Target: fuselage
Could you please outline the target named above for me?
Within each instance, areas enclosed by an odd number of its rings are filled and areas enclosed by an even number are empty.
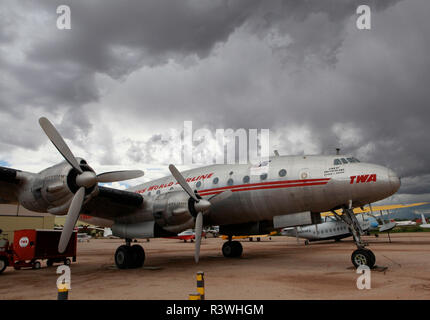
[[[181,172],[193,190],[197,190],[203,198],[208,199],[217,194],[226,190],[231,190],[233,194],[229,198],[213,205],[204,216],[204,225],[217,225],[236,224],[273,219],[274,216],[306,211],[317,212],[324,212],[347,204],[351,201],[354,207],[361,206],[389,197],[397,191],[400,185],[399,179],[393,171],[380,165],[359,162],[351,157],[339,155],[335,156],[281,156],[273,157],[267,162],[259,166],[254,166],[249,164],[217,165],[207,166]],[[184,193],[171,175],[129,189],[128,191],[138,192],[143,196],[146,204],[144,208],[135,214],[123,219],[121,223],[133,223],[154,220],[154,214],[160,204],[186,207],[185,198],[178,197],[176,202],[168,199]]]

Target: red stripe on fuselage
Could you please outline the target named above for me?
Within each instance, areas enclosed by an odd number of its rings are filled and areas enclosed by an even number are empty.
[[[199,195],[211,195],[219,193],[223,191],[230,190],[233,192],[240,191],[254,190],[271,189],[284,188],[295,187],[308,186],[319,185],[323,185],[327,184],[330,179],[310,179],[308,180],[300,180],[280,181],[260,183],[239,185],[235,186],[230,186],[210,189],[199,191]]]

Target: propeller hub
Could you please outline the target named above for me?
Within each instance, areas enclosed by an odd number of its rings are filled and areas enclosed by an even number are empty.
[[[200,199],[199,202],[195,203],[194,206],[195,210],[198,212],[203,212],[207,210],[211,205],[211,204],[208,200],[202,199]]]
[[[79,174],[76,178],[76,184],[80,187],[90,188],[90,187],[94,186],[97,182],[97,177],[95,173],[90,171],[86,171],[81,174]]]

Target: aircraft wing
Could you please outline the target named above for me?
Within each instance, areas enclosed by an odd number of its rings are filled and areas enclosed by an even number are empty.
[[[373,212],[374,212],[382,210],[390,210],[406,208],[420,206],[425,205],[430,203],[428,202],[419,202],[421,203],[404,204],[406,205],[400,204],[388,205],[372,206],[372,208]],[[371,212],[370,207],[368,206],[362,209],[360,208],[354,208],[354,214],[358,214]],[[324,212],[320,214],[322,215],[320,216],[331,216],[334,214],[331,212]],[[341,215],[342,214],[342,210],[338,209],[340,210],[336,210],[336,214],[337,213]]]
[[[113,220],[116,218],[131,214],[137,211],[143,204],[143,198],[140,194],[132,192],[104,187],[99,186],[99,194],[83,206],[81,213],[96,217],[104,218]]]

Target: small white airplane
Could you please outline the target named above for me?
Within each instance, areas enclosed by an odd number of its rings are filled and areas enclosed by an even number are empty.
[[[415,226],[417,223],[414,221],[408,220],[405,220],[401,221],[393,221],[397,227],[398,226],[402,227],[405,226]]]
[[[430,229],[430,223],[427,223],[426,219],[424,215],[424,213],[421,213],[422,224],[419,225],[421,228]]]
[[[107,238],[112,236],[113,235],[112,232],[111,228],[106,227],[104,228],[103,237]]]
[[[89,242],[92,237],[86,233],[79,233],[78,232],[77,237],[78,242]]]
[[[349,229],[346,223],[332,216],[325,216],[325,222],[308,226],[289,228],[284,228],[281,233],[283,235],[300,238],[306,239],[305,245],[309,243],[309,242],[331,240],[340,241],[341,239],[349,237],[353,235]],[[370,224],[369,220],[360,215],[362,217],[357,219],[360,225],[363,232],[367,232],[370,228]]]
[[[228,241],[224,243],[222,250],[224,256],[230,258],[241,256],[243,250],[241,242],[231,241],[233,236],[265,234],[288,227],[309,225],[321,222],[320,212],[330,211],[347,224],[353,235],[357,249],[352,253],[351,260],[356,267],[363,264],[373,267],[376,259],[372,251],[366,248],[360,236],[364,233],[352,209],[384,199],[396,193],[400,186],[400,179],[393,171],[383,166],[361,162],[350,156],[335,155],[329,156],[274,156],[259,166],[267,171],[255,174],[255,166],[248,164],[221,164],[202,167],[180,173],[172,163],[169,168],[172,175],[124,190],[118,190],[98,185],[102,183],[133,179],[143,175],[143,171],[122,171],[96,174],[84,159],[75,157],[59,133],[48,119],[40,118],[38,122],[48,137],[66,161],[61,162],[38,173],[33,173],[0,166],[0,198],[2,202],[19,204],[31,211],[46,212],[56,215],[67,215],[58,246],[58,252],[64,252],[81,213],[87,217],[86,221],[94,225],[112,228],[113,235],[125,239],[125,245],[120,246],[115,253],[115,263],[120,269],[141,267],[145,259],[144,248],[139,245],[131,245],[132,240],[175,236],[192,227],[196,232],[194,260],[199,261],[202,228],[206,226],[220,225],[220,234],[228,235]],[[342,216],[337,213],[338,209],[342,210]]]

